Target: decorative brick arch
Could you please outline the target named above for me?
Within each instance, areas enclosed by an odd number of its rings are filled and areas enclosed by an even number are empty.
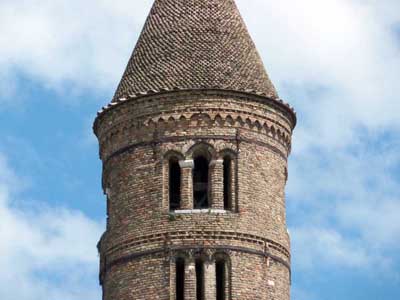
[[[211,161],[217,158],[217,152],[212,144],[205,142],[201,141],[196,143],[189,148],[185,154],[185,158],[187,159],[191,159],[193,160],[196,155],[203,155],[210,161]]]

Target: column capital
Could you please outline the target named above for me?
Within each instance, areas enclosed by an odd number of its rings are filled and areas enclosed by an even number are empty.
[[[211,167],[219,165],[223,165],[223,160],[221,159],[217,159],[219,160],[211,160],[209,164],[210,168]]]
[[[179,164],[181,168],[194,168],[194,160],[183,160],[179,161]]]

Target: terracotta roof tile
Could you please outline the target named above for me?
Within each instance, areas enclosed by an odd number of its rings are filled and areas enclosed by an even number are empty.
[[[119,98],[153,90],[181,88],[179,89],[219,88],[242,91],[249,90],[265,94],[271,98],[278,98],[276,91],[265,70],[260,57],[233,0],[156,0],[151,11],[114,97],[114,102]]]

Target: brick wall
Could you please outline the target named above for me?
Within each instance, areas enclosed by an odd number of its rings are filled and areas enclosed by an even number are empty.
[[[287,178],[287,160],[291,147],[291,134],[296,120],[291,110],[279,102],[260,96],[237,92],[211,91],[179,91],[149,95],[125,101],[100,114],[95,122],[94,129],[100,144],[100,156],[103,162],[103,187],[108,196],[109,225],[99,244],[101,259],[101,279],[106,300],[121,299],[174,299],[174,283],[173,262],[177,254],[187,257],[187,274],[193,273],[192,266],[197,256],[205,257],[206,299],[215,298],[215,283],[214,256],[223,254],[229,256],[229,299],[271,299],[288,300],[290,283],[290,244],[286,226],[284,190]],[[191,183],[192,163],[196,151],[206,151],[210,157],[210,208],[203,211],[193,211],[193,187]],[[168,158],[171,154],[179,157],[182,169],[182,210],[170,212],[168,201]],[[222,158],[228,151],[233,158],[232,185],[232,210],[223,211]],[[194,291],[187,291],[186,300],[196,299]]]

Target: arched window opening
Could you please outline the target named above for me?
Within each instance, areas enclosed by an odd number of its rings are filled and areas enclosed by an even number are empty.
[[[217,300],[225,300],[226,298],[226,265],[224,260],[220,260],[216,261],[216,290]]]
[[[204,156],[199,156],[194,159],[193,182],[194,206],[195,209],[201,209],[209,207],[209,201],[208,197],[209,191],[209,162]]]
[[[196,279],[196,300],[205,300],[204,297],[205,297],[204,288],[204,264],[202,260],[201,259],[197,259],[195,263]]]
[[[185,276],[185,263],[183,258],[178,258],[176,261],[176,300],[184,300],[184,294]]]
[[[175,158],[171,158],[169,162],[169,198],[170,210],[175,210],[180,208],[181,204],[181,170],[179,165],[179,161]]]
[[[228,210],[232,209],[232,161],[231,157],[227,155],[223,159],[223,188],[224,206],[224,210]]]

